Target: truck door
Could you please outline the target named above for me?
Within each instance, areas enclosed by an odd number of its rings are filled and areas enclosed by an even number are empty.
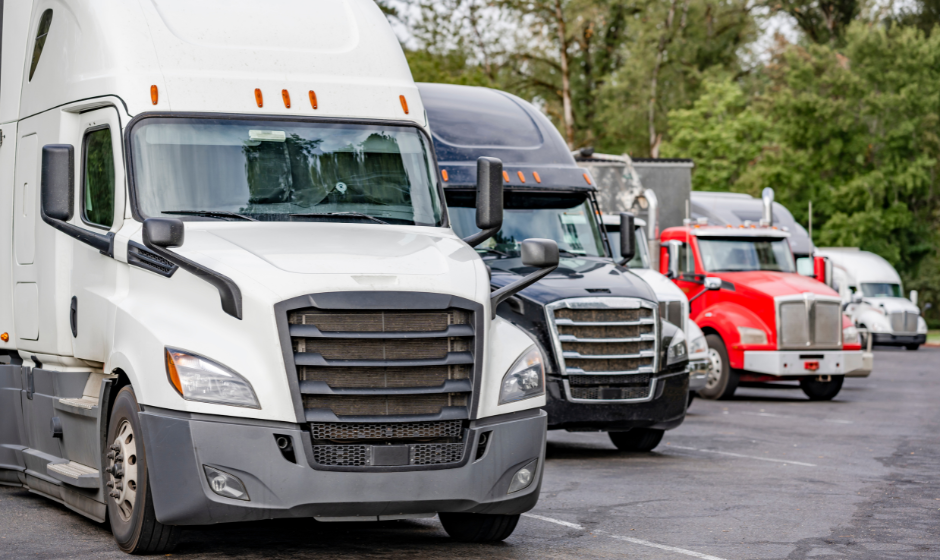
[[[100,234],[117,232],[123,224],[125,213],[125,197],[121,124],[118,112],[113,106],[82,114],[80,125],[80,137],[75,139],[75,146],[76,224]],[[115,296],[118,268],[125,265],[84,243],[74,240],[73,245],[73,264],[71,278],[71,298],[68,310],[75,357],[104,364],[109,354],[114,315],[112,301]]]

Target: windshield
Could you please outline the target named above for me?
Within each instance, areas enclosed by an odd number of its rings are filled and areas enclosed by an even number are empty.
[[[334,217],[380,221],[388,223],[428,226],[441,226],[442,207],[436,187],[429,143],[416,127],[397,126],[248,120],[153,118],[143,120],[132,129],[131,140],[138,210],[145,216],[198,216],[211,219],[302,220],[330,214]]]
[[[602,257],[606,256],[599,229],[590,204],[582,195],[578,197],[507,191],[504,195],[504,214],[502,227],[497,234],[477,247],[479,252],[500,257],[519,257],[521,241],[531,238],[551,239],[557,242],[562,257],[573,256]],[[475,224],[474,193],[448,193],[450,215],[455,232],[463,238],[480,231]]]
[[[649,251],[644,229],[638,225],[635,229],[636,247],[636,251],[634,256],[627,264],[628,268],[635,269],[650,269]],[[607,225],[606,228],[609,242],[615,259],[620,260],[620,233],[619,225]]]
[[[709,272],[727,272],[764,270],[768,271],[795,272],[793,257],[786,239],[734,238],[708,238],[698,237],[698,243],[704,267]]]
[[[863,296],[868,297],[902,297],[901,285],[894,283],[861,283],[861,288]]]

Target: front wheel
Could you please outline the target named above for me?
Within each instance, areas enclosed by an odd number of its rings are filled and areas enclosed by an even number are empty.
[[[149,486],[146,454],[141,436],[141,429],[138,416],[139,408],[133,389],[127,385],[119,391],[112,409],[108,432],[109,447],[103,461],[107,465],[108,483],[107,511],[113,535],[122,551],[132,554],[165,554],[171,552],[178,542],[181,531],[178,527],[165,525],[157,521],[153,505],[153,500]]]
[[[626,432],[609,432],[608,434],[611,441],[620,451],[629,452],[649,452],[659,445],[664,435],[664,430],[648,428],[637,428]]]
[[[832,400],[840,391],[844,381],[844,376],[839,375],[837,376],[831,376],[831,381],[820,381],[815,378],[804,378],[800,379],[800,386],[804,393],[813,401],[825,401]]]
[[[460,542],[477,543],[483,543],[498,542],[506,539],[512,534],[520,518],[519,514],[512,515],[465,513],[451,513],[443,512],[438,515],[445,530],[451,538]]]
[[[733,396],[739,381],[739,376],[737,371],[731,368],[726,348],[720,336],[716,334],[708,334],[706,338],[708,349],[708,369],[705,387],[697,392],[699,397],[715,400],[729,399]]]

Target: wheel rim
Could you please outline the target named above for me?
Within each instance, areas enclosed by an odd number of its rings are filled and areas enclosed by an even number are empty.
[[[717,350],[713,348],[709,348],[708,353],[708,368],[706,380],[706,389],[715,389],[718,385],[720,381],[723,362],[721,357]]]
[[[138,485],[138,472],[136,438],[132,427],[129,421],[125,419],[121,422],[114,440],[107,455],[109,466],[106,470],[110,476],[107,485],[110,489],[109,495],[116,505],[118,513],[124,521],[130,520],[135,505]]]

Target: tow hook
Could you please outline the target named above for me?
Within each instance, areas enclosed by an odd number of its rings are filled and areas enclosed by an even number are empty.
[[[804,368],[809,371],[817,371],[819,368],[819,361],[807,361],[805,362],[804,363]]]
[[[832,376],[830,375],[820,375],[816,377],[815,381],[820,382],[831,382],[832,380]]]

